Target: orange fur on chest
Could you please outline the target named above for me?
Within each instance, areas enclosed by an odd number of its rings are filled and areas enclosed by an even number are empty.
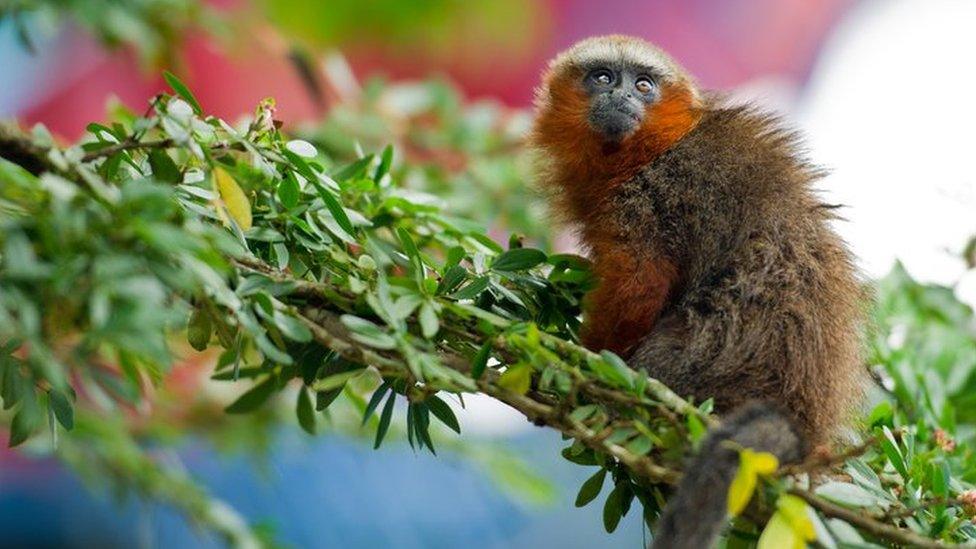
[[[627,356],[645,335],[650,332],[664,307],[678,279],[678,268],[667,259],[642,259],[618,247],[596,255],[594,263],[594,272],[598,280],[598,286],[586,296],[584,303],[585,320],[581,336],[584,345],[593,350],[608,349],[622,356]]]
[[[598,285],[585,299],[585,320],[582,332],[583,344],[594,350],[607,349],[626,356],[653,327],[680,276],[676,265],[651,242],[626,242],[621,239],[629,232],[618,226],[611,198],[619,185],[631,178],[689,132],[701,118],[694,95],[687,87],[667,86],[662,88],[660,98],[646,111],[642,126],[621,143],[610,146],[603,143],[588,124],[588,99],[570,80],[550,82],[550,101],[537,118],[534,139],[537,146],[552,157],[547,183],[556,187],[556,205],[566,218],[579,224],[583,243],[591,252]]]

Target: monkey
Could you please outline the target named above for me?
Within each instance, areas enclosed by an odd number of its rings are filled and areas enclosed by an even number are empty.
[[[547,194],[555,213],[576,229],[581,246],[590,257],[597,284],[584,298],[581,342],[590,349],[615,351],[632,369],[642,370],[697,403],[712,398],[722,424],[708,433],[655,526],[654,548],[697,548],[713,546],[726,520],[725,497],[739,463],[738,447],[773,453],[782,464],[801,461],[814,449],[834,442],[862,396],[865,379],[861,359],[865,296],[851,251],[830,226],[837,213],[820,201],[813,186],[825,173],[806,158],[798,133],[787,128],[778,118],[750,105],[734,105],[723,93],[701,90],[688,72],[659,48],[639,38],[613,35],[583,40],[552,59],[536,91],[534,120],[528,140],[535,157],[537,185]]]

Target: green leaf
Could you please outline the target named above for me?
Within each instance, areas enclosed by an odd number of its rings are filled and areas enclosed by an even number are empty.
[[[465,279],[468,271],[459,265],[453,265],[446,271],[439,283],[436,291],[436,295],[444,295],[453,292]]]
[[[883,400],[876,406],[872,410],[868,418],[867,423],[870,427],[875,427],[882,424],[891,425],[893,414],[893,408],[891,402],[887,400]]]
[[[380,163],[377,168],[373,179],[378,183],[389,171],[392,164],[393,154],[393,148],[391,145],[387,145],[382,152]]]
[[[863,488],[857,485],[845,482],[831,481],[817,487],[815,493],[823,498],[848,507],[863,507],[878,506],[884,508],[888,507],[889,503]]]
[[[344,387],[340,387],[325,391],[316,391],[315,411],[321,411],[327,409],[337,398],[342,392]]]
[[[381,401],[383,397],[392,387],[389,381],[384,380],[382,384],[375,390],[364,412],[362,423],[361,425],[365,425],[369,420]]]
[[[200,105],[196,99],[185,84],[173,74],[168,71],[164,71],[163,76],[165,80],[173,90],[175,92],[188,103],[189,103],[197,115],[201,115],[203,111]]]
[[[374,158],[374,155],[370,154],[351,163],[333,174],[334,178],[339,181],[344,181],[364,176],[367,168]]]
[[[280,151],[289,162],[294,171],[296,171],[300,174],[308,181],[313,184],[318,181],[318,176],[305,159],[286,148],[285,148]],[[295,173],[289,172],[293,178]]]
[[[695,414],[689,414],[686,419],[686,423],[688,428],[691,441],[696,444],[700,442],[707,433],[707,428],[699,417]]]
[[[431,339],[436,335],[439,330],[439,319],[432,305],[429,301],[426,301],[421,305],[418,317],[423,337],[427,339]]]
[[[901,476],[907,481],[910,476],[905,461],[892,432],[886,425],[882,427],[884,437],[880,441],[882,449],[888,459]]]
[[[213,328],[212,322],[208,313],[201,308],[198,308],[193,311],[188,321],[187,328],[187,339],[192,348],[198,351],[204,351],[209,345],[211,339]]]
[[[599,494],[602,489],[607,473],[607,469],[601,468],[598,472],[593,475],[584,482],[579,491],[575,503],[575,507],[583,507],[595,499]]]
[[[344,210],[338,199],[315,178],[309,182],[315,187],[318,194],[340,227],[349,235],[355,234],[355,230],[348,216]]]
[[[643,435],[639,435],[626,444],[625,447],[630,453],[637,455],[647,455],[653,447],[653,441],[649,438]]]
[[[101,141],[106,140],[100,133],[105,133],[112,137],[117,141],[122,141],[125,137],[125,135],[116,135],[115,130],[102,124],[92,122],[86,126],[86,130]]]
[[[395,400],[396,396],[396,392],[391,392],[384,406],[377,429],[374,445],[374,449],[378,449],[381,445],[382,441],[386,434],[390,424]]]
[[[224,410],[231,414],[240,414],[254,411],[267,401],[269,397],[273,394],[276,387],[276,381],[275,376],[269,376],[268,378],[254,386],[242,395]]]
[[[351,315],[343,315],[340,319],[345,326],[351,330],[353,338],[366,345],[376,348],[386,350],[390,350],[396,348],[396,340],[385,332],[378,326],[364,319]]]
[[[362,368],[358,368],[330,375],[320,380],[316,381],[313,385],[313,389],[317,391],[329,391],[344,386],[349,380],[362,374]]]
[[[546,261],[546,254],[540,250],[531,248],[517,248],[505,252],[496,257],[491,267],[492,270],[506,272],[526,270],[536,266]]]
[[[592,370],[599,375],[600,378],[614,385],[626,388],[632,388],[634,381],[634,372],[623,361],[620,357],[609,351],[605,350],[600,353],[603,360],[590,360],[589,364]]]
[[[164,183],[177,184],[182,180],[182,176],[178,167],[166,151],[162,149],[151,149],[148,158],[151,169],[156,180]]]
[[[429,433],[429,409],[426,403],[409,404],[415,411],[413,415],[414,419],[413,425],[417,436],[417,440],[421,443],[421,447],[426,446],[433,454],[437,455]]]
[[[286,175],[278,185],[277,190],[277,194],[280,201],[285,207],[291,209],[298,205],[301,191],[297,180],[292,172],[288,171]]]
[[[531,385],[531,381],[532,367],[527,364],[512,365],[498,378],[498,385],[503,388],[518,394],[523,394],[527,393]]]
[[[565,448],[561,451],[561,455],[570,462],[580,465],[589,466],[597,465],[599,464],[593,451],[589,449],[585,449],[581,452],[577,453],[573,452],[573,446]]]
[[[432,395],[424,401],[432,414],[439,420],[452,430],[459,434],[461,433],[459,423],[453,411],[447,403],[435,395]]]
[[[599,411],[599,407],[594,404],[580,406],[571,412],[569,417],[578,422],[585,422],[591,418],[595,414]]]
[[[288,338],[299,342],[306,342],[311,341],[312,337],[311,331],[299,319],[285,314],[280,311],[275,310],[272,316],[276,327]]]
[[[53,389],[48,391],[48,400],[49,406],[53,411],[59,423],[66,429],[70,431],[73,427],[74,421],[74,412],[73,407],[70,401],[62,392]]]
[[[300,425],[309,435],[316,435],[316,424],[315,413],[310,396],[308,388],[303,385],[299,390],[296,408],[296,414]]]
[[[713,412],[714,406],[714,398],[709,398],[701,403],[698,407],[698,409],[702,414],[707,416]]]
[[[943,498],[947,498],[949,494],[949,489],[951,478],[951,472],[949,468],[949,464],[945,461],[931,462],[931,476],[932,490],[935,495]]]
[[[411,266],[411,270],[414,276],[419,290],[423,290],[424,286],[423,282],[425,277],[425,271],[423,267],[423,262],[419,250],[409,232],[402,228],[397,228],[396,233],[403,249],[410,261]]]
[[[477,278],[454,293],[452,297],[459,300],[473,299],[479,295],[488,288],[490,281],[486,275],[481,277]]]
[[[486,369],[491,350],[490,341],[485,341],[475,356],[472,362],[471,377],[476,380],[480,379]]]
[[[41,416],[35,404],[28,402],[18,410],[11,423],[8,444],[9,447],[16,447],[25,441],[34,433],[41,423]]]
[[[623,483],[618,483],[608,496],[603,509],[603,519],[605,530],[609,533],[613,533],[616,529],[623,514]]]

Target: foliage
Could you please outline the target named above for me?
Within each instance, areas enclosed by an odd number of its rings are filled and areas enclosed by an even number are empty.
[[[266,0],[251,0],[213,7],[199,0],[3,0],[0,4],[0,22],[11,19],[23,45],[32,52],[39,38],[54,35],[56,23],[70,21],[85,29],[106,48],[129,47],[138,53],[143,67],[177,67],[184,37],[192,31],[201,31],[224,38],[234,38],[229,31],[246,39],[280,33],[293,50],[320,52],[339,47],[371,54],[379,52],[407,61],[419,55],[434,59],[460,61],[458,69],[472,75],[492,69],[497,54],[513,58],[524,57],[537,42],[544,19],[545,6],[513,0],[425,0],[407,3],[396,0],[332,0],[324,10],[322,3],[312,0],[281,2]]]
[[[478,61],[469,55],[486,49],[498,55],[513,58],[524,54],[538,33],[537,25],[544,6],[513,0],[472,0],[461,2],[450,0],[424,0],[407,3],[397,0],[375,0],[367,3],[354,0],[333,0],[325,10],[316,0],[295,0],[285,3],[268,0],[257,0],[256,4],[269,20],[287,36],[295,38],[316,49],[341,46],[345,49],[366,48],[404,57],[421,53],[461,54],[469,61]],[[480,55],[480,62],[483,66],[491,61]]]
[[[522,141],[529,124],[527,113],[487,101],[465,103],[457,89],[440,80],[389,84],[377,78],[366,83],[362,92],[355,97],[336,103],[321,122],[301,127],[298,133],[332,158],[351,162],[361,155],[361,149],[378,150],[392,142],[399,153],[391,173],[401,185],[434,195],[444,200],[446,211],[486,224],[497,236],[506,229],[519,233],[544,249],[551,247],[552,230],[540,200],[532,200],[525,187],[528,159]]]
[[[180,37],[188,29],[200,25],[214,30],[219,25],[198,0],[142,0],[121,2],[112,0],[6,0],[0,7],[0,22],[8,18],[12,21],[24,46],[33,51],[36,38],[33,31],[39,27],[49,27],[60,18],[67,18],[89,31],[105,46],[115,48],[125,45],[134,46],[143,64],[149,66],[171,66],[175,63]]]
[[[237,543],[257,543],[239,521],[199,509],[222,508],[197,490],[185,500],[154,476],[159,470],[117,422],[94,420],[152,399],[148,392],[172,366],[177,334],[198,350],[220,348],[213,378],[243,388],[226,413],[259,414],[274,399],[291,398],[299,426],[313,433],[342,396],[358,404],[364,421],[375,425],[375,445],[383,444],[396,416],[404,416],[408,444],[434,452],[439,443],[431,427],[462,431],[450,404],[454,394],[481,392],[510,405],[534,422],[560,430],[569,442],[562,455],[574,463],[598,468],[576,499],[580,506],[595,500],[610,479],[602,515],[609,532],[637,501],[652,522],[680,473],[684,456],[714,422],[709,401],[695,406],[609,353],[595,354],[575,344],[581,296],[592,284],[585,259],[524,246],[518,237],[501,247],[476,223],[452,215],[431,195],[402,187],[393,147],[346,162],[324,154],[308,141],[288,139],[277,127],[272,100],[261,103],[253,118],[235,127],[201,113],[188,89],[170,76],[176,95],[154,97],[146,117],[123,111],[110,124],[90,124],[90,139],[66,150],[56,146],[41,127],[28,134],[8,127],[0,134],[0,259],[0,383],[11,445],[42,439],[46,415],[49,439],[66,429],[58,452],[69,462],[103,465],[147,495],[171,501]],[[885,543],[931,546],[937,540],[972,543],[972,452],[954,441],[972,438],[973,314],[944,288],[920,286],[898,270],[880,285],[879,324],[874,342],[876,369],[889,390],[865,422],[874,435],[847,453],[781,469],[760,454],[746,454],[734,500],[738,516],[728,541],[790,547],[814,539],[825,547]],[[103,427],[125,446],[106,448]]]

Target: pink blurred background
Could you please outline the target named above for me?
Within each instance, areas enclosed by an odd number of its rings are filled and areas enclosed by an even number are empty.
[[[489,40],[481,47],[448,47],[441,51],[399,51],[379,44],[356,44],[348,54],[357,77],[378,73],[397,79],[443,74],[456,81],[471,98],[494,97],[512,106],[527,106],[542,67],[553,54],[584,37],[608,33],[623,33],[646,37],[668,50],[708,87],[731,88],[770,75],[801,86],[809,74],[821,44],[830,29],[855,0],[687,0],[669,1],[619,0],[604,2],[581,0],[542,0],[527,11],[529,35],[516,56],[500,57],[507,52]],[[104,52],[92,39],[72,26],[65,26],[24,73],[17,97],[0,98],[0,114],[14,115],[27,123],[42,122],[57,134],[69,139],[77,138],[89,121],[102,118],[107,97],[114,94],[133,107],[145,104],[146,99],[164,87],[157,73],[140,68],[133,52]],[[251,43],[225,44],[198,33],[185,38],[183,65],[178,71],[210,113],[231,118],[250,111],[263,97],[275,96],[286,123],[318,115],[296,73],[273,42],[257,35]],[[221,2],[220,10],[242,10],[241,2]]]

